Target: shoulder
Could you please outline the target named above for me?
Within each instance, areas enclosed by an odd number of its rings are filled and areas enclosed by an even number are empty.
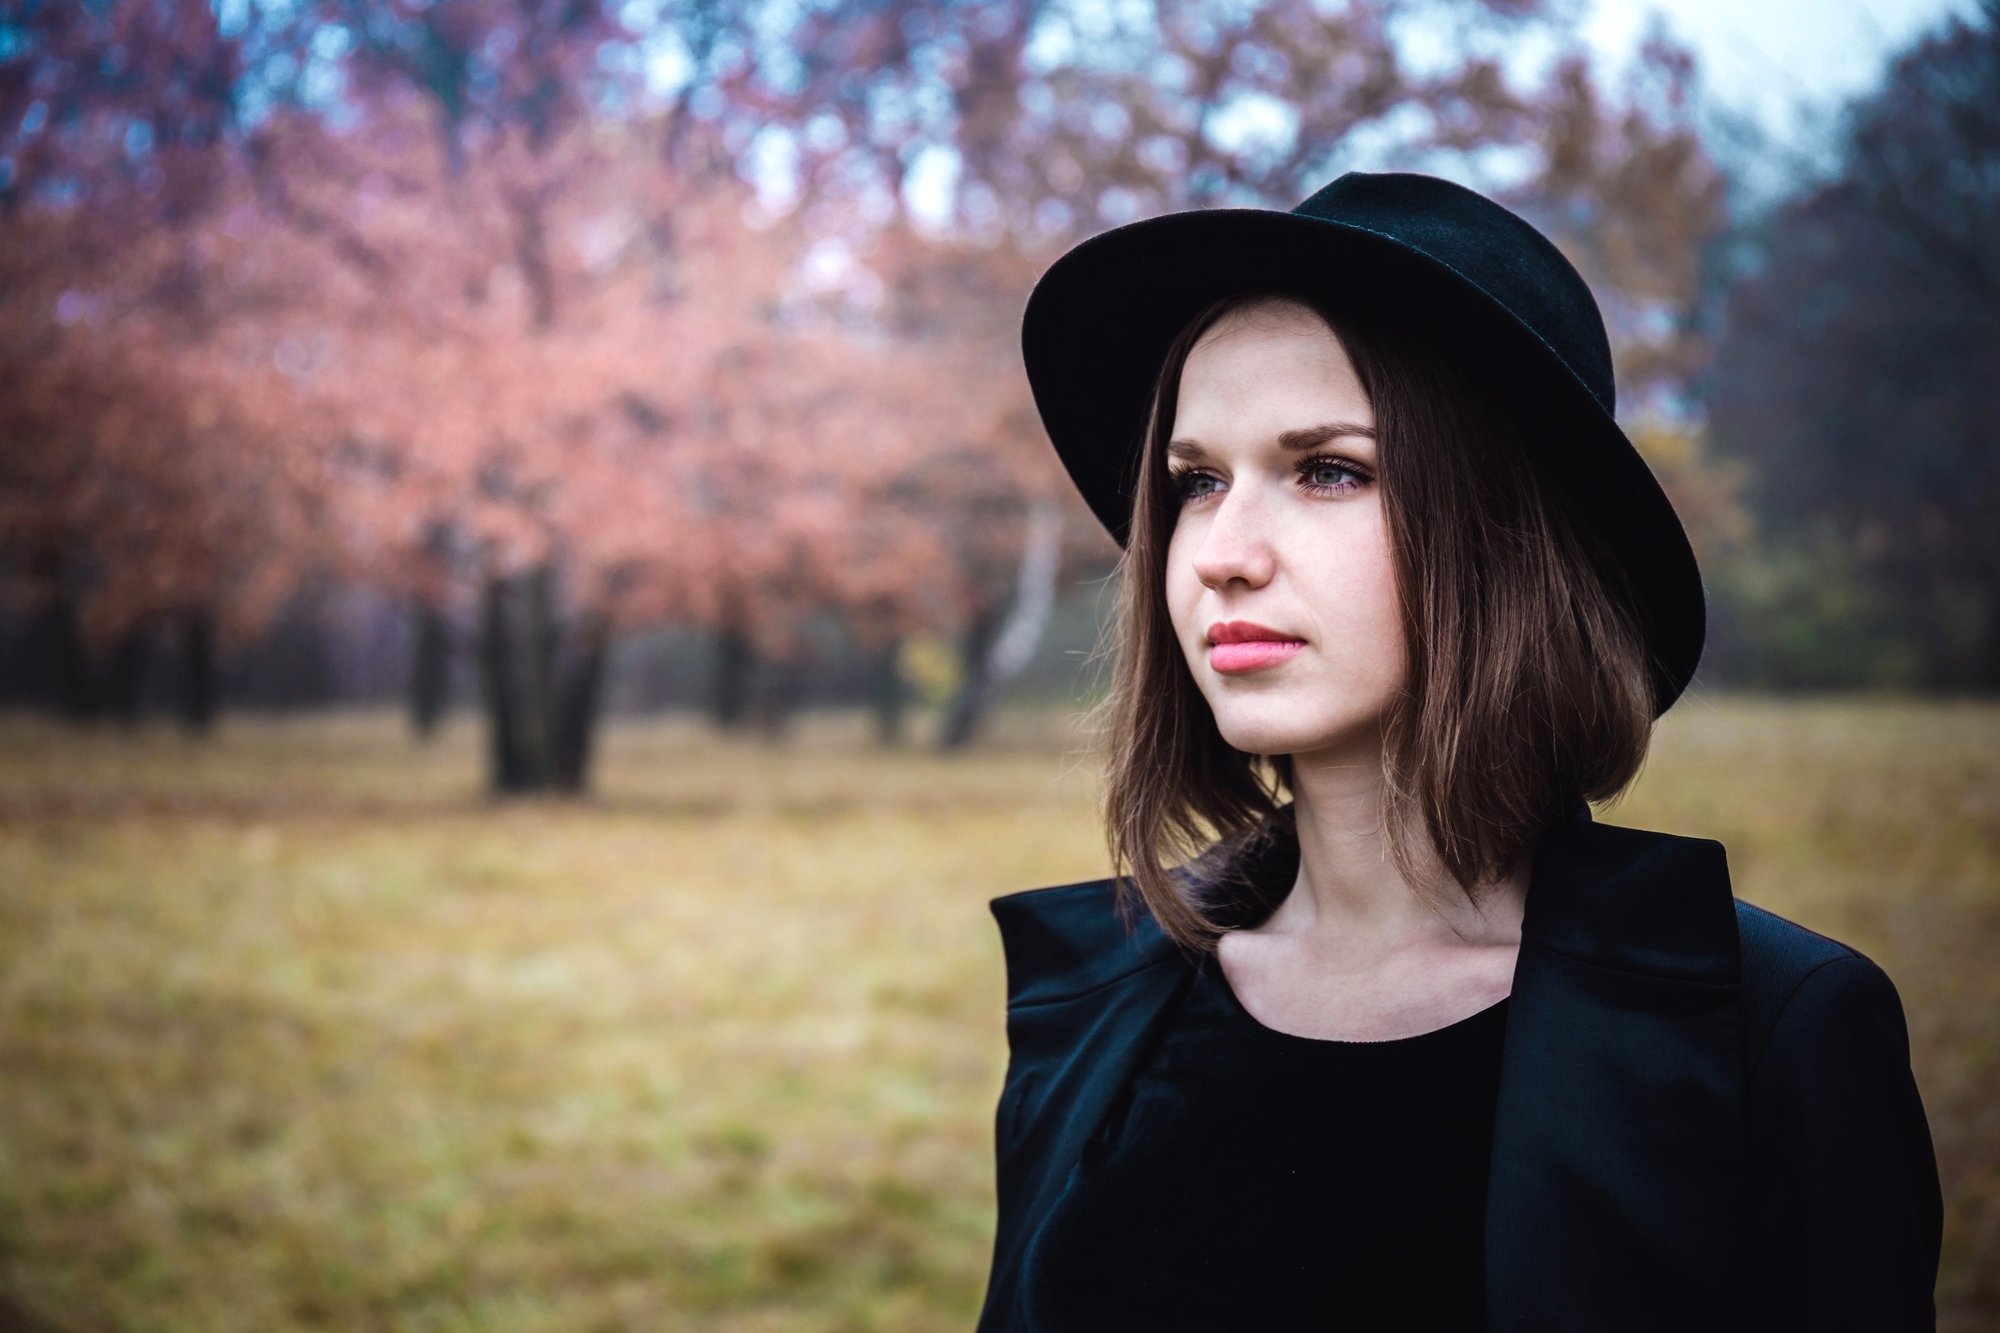
[[[1924,1105],[1911,1068],[1908,1032],[1898,992],[1883,970],[1857,950],[1759,909],[1738,903],[1743,955],[1747,1127],[1755,1217],[1761,1310],[1788,1312],[1785,1327],[1929,1330],[1944,1210]]]
[[[1010,1008],[1075,999],[1179,953],[1143,910],[1121,911],[1115,881],[1106,879],[1021,892],[996,899],[990,905],[1002,936],[1008,975],[1008,1003]]]
[[[1735,904],[1741,950],[1746,1051],[1752,1070],[1761,1066],[1775,1041],[1786,1046],[1844,1041],[1870,1028],[1892,1037],[1891,1046],[1905,1047],[1906,1039],[1901,1001],[1894,986],[1882,969],[1858,950],[1740,900]]]
[[[1751,983],[1750,971],[1755,968],[1757,984],[1774,985],[1795,984],[1823,966],[1845,960],[1867,961],[1861,953],[1847,945],[1749,903],[1737,899],[1735,908],[1746,973],[1746,983]]]

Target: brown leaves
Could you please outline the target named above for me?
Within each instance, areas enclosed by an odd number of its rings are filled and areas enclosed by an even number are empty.
[[[1642,413],[1660,407],[1660,396],[1678,393],[1706,363],[1711,349],[1695,316],[1702,292],[1703,250],[1725,224],[1725,178],[1707,153],[1688,116],[1688,86],[1693,70],[1685,54],[1656,41],[1645,49],[1631,100],[1624,108],[1608,104],[1582,60],[1565,62],[1539,115],[1546,128],[1544,171],[1521,192],[1520,204],[1561,245],[1597,293],[1611,336],[1623,402]]]

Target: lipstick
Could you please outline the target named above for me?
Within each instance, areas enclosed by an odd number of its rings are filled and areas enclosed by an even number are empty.
[[[1242,674],[1266,669],[1288,660],[1305,646],[1304,640],[1248,621],[1213,623],[1206,632],[1210,642],[1209,665],[1220,674]]]

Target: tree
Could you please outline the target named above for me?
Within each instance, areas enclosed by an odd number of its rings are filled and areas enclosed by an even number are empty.
[[[938,515],[910,502],[909,479],[955,440],[976,454],[1004,417],[1015,420],[1008,452],[1019,456],[1020,388],[1010,377],[974,376],[949,350],[821,323],[783,296],[794,244],[783,231],[742,226],[742,186],[702,167],[700,131],[681,131],[676,158],[661,120],[573,127],[536,148],[486,139],[454,163],[438,146],[431,103],[391,92],[337,136],[302,116],[272,128],[254,190],[263,223],[244,223],[270,285],[231,335],[296,351],[309,368],[293,377],[283,415],[324,460],[352,574],[393,588],[469,577],[476,585],[496,787],[580,786],[605,644],[621,626],[666,619],[737,629],[771,661],[796,653],[800,621],[828,607],[848,609],[889,633],[949,615],[957,596]],[[536,228],[524,228],[514,200],[537,196]],[[330,239],[350,259],[332,267],[313,256]]]
[[[1779,207],[1750,239],[1754,261],[1730,294],[1727,326],[1709,400],[1717,441],[1753,468],[1752,494],[1771,550],[1734,591],[1733,644],[1743,675],[1772,684],[1895,684],[1987,692],[2000,688],[2000,203],[2000,10],[1988,3],[1977,20],[1954,20],[1893,62],[1883,88],[1851,108],[1840,173]]]
[[[1725,176],[1706,151],[1694,123],[1693,60],[1688,54],[1655,36],[1641,48],[1621,105],[1607,99],[1580,56],[1562,61],[1537,110],[1542,136],[1542,168],[1510,193],[1512,201],[1562,247],[1597,295],[1611,341],[1621,415],[1654,423],[1685,422],[1696,408],[1690,390],[1713,353],[1704,308],[1706,251],[1727,225]]]
[[[703,616],[700,570],[710,560],[709,523],[684,498],[698,489],[698,398],[717,356],[757,329],[757,293],[783,265],[781,251],[733,222],[734,191],[659,160],[655,126],[573,127],[532,148],[516,128],[453,159],[440,142],[432,103],[388,94],[338,137],[308,118],[283,128],[255,185],[266,214],[265,255],[290,254],[271,267],[308,283],[270,303],[260,336],[271,344],[323,349],[323,363],[293,382],[291,416],[316,422],[312,447],[328,462],[350,576],[404,591],[429,609],[469,582],[479,609],[478,651],[493,744],[495,785],[504,790],[580,786],[606,643],[633,614]],[[320,248],[330,239],[356,258],[330,265]],[[338,232],[297,225],[318,216],[341,219]]]
[[[234,393],[178,350],[202,341],[215,319],[214,292],[198,281],[200,234],[212,223],[238,146],[234,98],[242,54],[205,5],[189,1],[157,5],[41,5],[8,19],[0,68],[0,120],[11,126],[0,156],[0,501],[0,567],[39,606],[71,712],[131,711],[142,637],[157,623],[177,622],[184,650],[182,713],[196,727],[214,716],[214,645],[240,639],[268,618],[310,558],[310,518],[294,476],[262,453],[234,407]]]
[[[281,322],[265,338],[340,347],[297,390],[321,426],[319,452],[345,466],[340,499],[359,577],[408,588],[428,618],[454,581],[475,581],[496,787],[579,786],[606,644],[620,626],[651,617],[703,623],[778,663],[798,652],[800,621],[832,606],[877,638],[947,615],[957,599],[936,518],[896,502],[897,478],[940,448],[982,447],[966,438],[995,412],[920,363],[941,358],[902,339],[815,319],[816,291],[791,282],[792,233],[740,222],[744,199],[719,144],[728,131],[691,115],[686,102],[605,113],[607,23],[597,10],[463,3],[406,12],[320,5],[292,36],[298,48],[351,50],[342,116],[286,114],[261,138],[256,187],[268,247],[287,247],[291,258],[265,267],[313,280],[263,304]]]

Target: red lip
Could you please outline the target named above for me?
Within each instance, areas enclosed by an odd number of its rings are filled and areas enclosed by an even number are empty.
[[[1247,621],[1213,623],[1208,629],[1207,636],[1211,644],[1209,663],[1212,669],[1222,674],[1240,674],[1265,669],[1289,659],[1305,646],[1303,639]]]
[[[1231,621],[1212,624],[1208,629],[1207,637],[1212,645],[1256,642],[1303,643],[1300,638],[1249,621]]]

